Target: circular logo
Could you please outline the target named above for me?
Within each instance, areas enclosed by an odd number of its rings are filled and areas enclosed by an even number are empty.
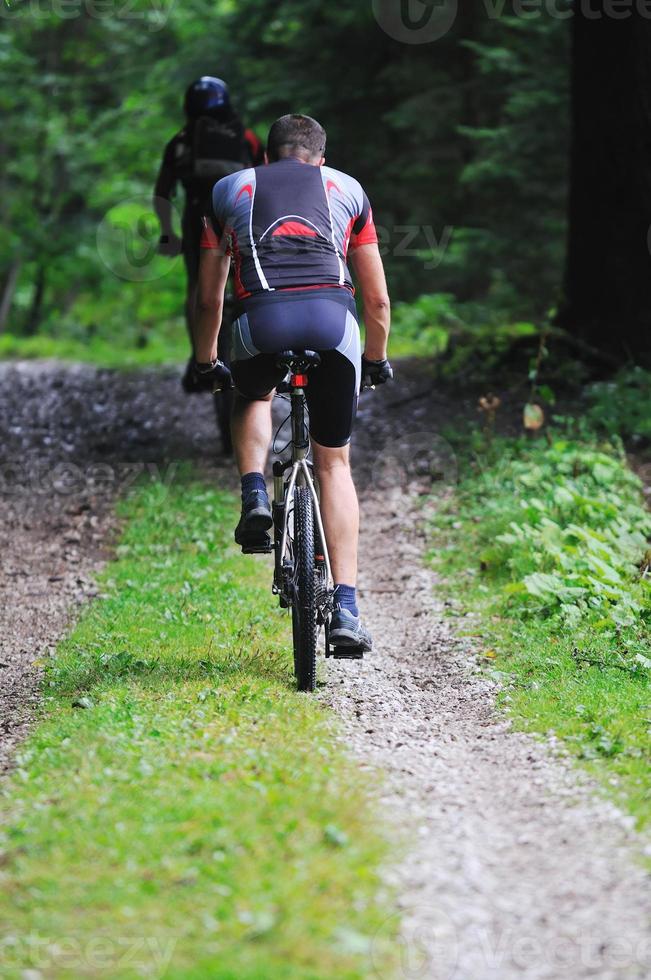
[[[373,10],[376,21],[386,34],[398,41],[408,44],[426,44],[438,40],[448,33],[457,18],[458,0],[373,0]]]
[[[105,266],[117,277],[128,281],[141,282],[156,280],[168,274],[180,260],[179,254],[171,258],[159,254],[159,223],[152,209],[152,200],[143,194],[125,200],[113,206],[105,215],[98,227],[96,238],[98,253]]]
[[[457,929],[450,916],[441,909],[427,906],[414,906],[396,913],[384,921],[373,938],[371,949],[372,964],[375,976],[382,980],[393,978],[400,980],[452,980],[459,954]],[[397,933],[398,962],[387,952],[394,946]]]

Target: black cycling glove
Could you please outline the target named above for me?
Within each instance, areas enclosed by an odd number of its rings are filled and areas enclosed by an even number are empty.
[[[364,354],[362,357],[362,388],[371,387],[383,384],[393,379],[393,370],[388,360],[384,359],[377,361],[369,360]]]
[[[230,369],[223,362],[218,359],[212,362],[204,363],[197,362],[192,356],[189,361],[182,382],[183,388],[188,393],[206,391],[215,392],[231,387],[232,382]]]

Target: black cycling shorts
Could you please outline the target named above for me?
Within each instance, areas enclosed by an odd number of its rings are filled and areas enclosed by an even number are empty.
[[[308,384],[305,390],[310,419],[310,434],[318,444],[328,447],[342,447],[350,441],[356,412],[361,372],[360,334],[354,298],[348,289],[337,287],[325,287],[312,290],[289,290],[248,298],[242,302],[242,312],[232,326],[231,367],[236,390],[245,397],[253,400],[266,397],[285,377],[285,369],[276,367],[276,355],[283,350],[314,350],[321,354],[321,364],[309,372]]]

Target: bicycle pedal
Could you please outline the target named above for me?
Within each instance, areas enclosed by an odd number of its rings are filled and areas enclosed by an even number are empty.
[[[242,554],[248,555],[251,554],[263,554],[267,555],[272,553],[273,550],[271,546],[263,546],[249,545],[247,546],[242,546]]]
[[[241,549],[243,554],[271,554],[273,550],[271,540],[269,535],[265,535],[264,539],[260,537],[241,543]]]
[[[332,655],[334,659],[362,660],[364,656],[364,649],[362,646],[332,647]]]

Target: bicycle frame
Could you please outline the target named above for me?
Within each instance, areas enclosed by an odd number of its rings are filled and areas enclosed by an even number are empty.
[[[317,529],[319,535],[326,574],[326,580],[328,584],[332,583],[332,572],[318,496],[311,472],[311,465],[307,458],[309,450],[309,438],[306,433],[305,422],[305,397],[303,380],[305,376],[294,374],[290,383],[291,399],[292,453],[291,460],[285,464],[278,460],[274,465],[274,500],[277,504],[282,500],[283,514],[283,522],[280,552],[277,556],[277,570],[282,571],[288,552],[290,510],[295,486],[304,486],[308,488],[312,500]],[[286,471],[291,465],[291,472],[287,480]],[[279,588],[273,590],[279,592]]]
[[[328,581],[332,580],[331,568],[319,504],[318,497],[307,461],[303,459],[294,461],[285,497],[285,505],[286,509],[281,544],[280,558],[281,564],[287,551],[288,531],[288,517],[287,502],[292,499],[292,495],[298,480],[299,474],[303,477],[311,495],[314,506],[314,511],[323,553]],[[299,486],[303,484],[298,482]]]
[[[332,647],[330,641],[330,625],[335,606],[334,597],[334,584],[317,489],[308,457],[310,442],[305,422],[307,371],[320,363],[319,354],[312,351],[297,352],[287,351],[279,355],[277,365],[290,371],[290,380],[277,387],[277,392],[290,392],[291,410],[291,458],[286,461],[276,460],[273,465],[274,488],[273,509],[275,567],[273,588],[282,608],[291,609],[295,671],[299,691],[314,691],[316,683],[316,657],[319,629],[324,628],[325,658],[361,660],[365,649],[361,643],[357,646],[343,644]]]

